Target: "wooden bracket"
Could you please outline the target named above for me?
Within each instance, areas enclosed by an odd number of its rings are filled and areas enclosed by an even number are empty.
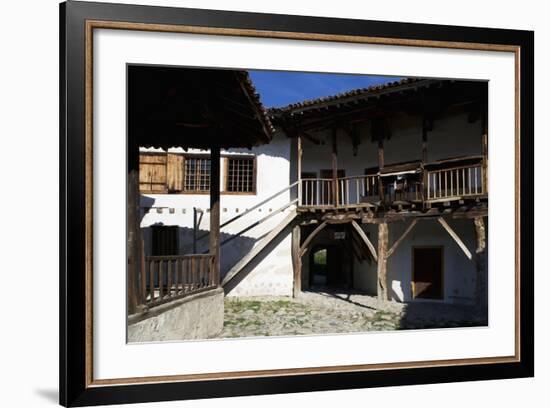
[[[469,260],[472,260],[472,255],[464,243],[460,238],[444,219],[442,217],[438,217],[438,221],[449,234],[462,250],[466,256]]]

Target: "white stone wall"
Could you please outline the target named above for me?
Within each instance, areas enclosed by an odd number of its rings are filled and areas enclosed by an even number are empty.
[[[411,290],[412,274],[412,251],[415,246],[443,246],[443,278],[444,286],[443,301],[449,303],[474,303],[476,266],[473,260],[469,260],[464,253],[436,219],[419,221],[388,260],[387,270],[391,299],[399,301],[425,301],[421,299],[413,299]],[[354,281],[357,288],[376,295],[377,287],[377,265],[375,261],[370,264],[365,261],[361,263],[356,261],[354,268]],[[448,223],[459,236],[473,255],[476,247],[475,234],[473,220],[462,220],[446,219]],[[389,248],[399,238],[411,221],[389,223],[388,237],[389,241]],[[370,233],[371,242],[377,247],[378,239],[378,226],[374,224],[366,224],[362,227]]]
[[[468,123],[467,113],[458,113],[435,120],[433,131],[428,132],[428,162],[461,156],[482,155],[481,122]],[[390,125],[392,132],[391,140],[384,140],[384,159],[386,165],[421,159],[422,125],[420,117],[401,114],[390,119]],[[367,123],[358,126],[358,131],[361,140],[356,156],[354,156],[350,138],[345,133],[338,134],[338,168],[346,170],[346,176],[363,175],[366,168],[378,167],[378,143],[371,141],[370,129]],[[319,177],[319,169],[330,169],[332,164],[332,152],[331,131],[316,132],[314,136],[323,141],[324,145],[316,145],[303,137],[303,151],[302,172],[316,172]]]
[[[250,149],[232,149],[221,153],[256,155],[257,161],[257,190],[255,195],[221,195],[220,202],[221,211],[220,215],[222,223],[238,215],[291,184],[290,163],[290,154],[291,142],[285,135],[276,134],[270,144]],[[153,207],[142,218],[141,224],[145,245],[145,254],[151,253],[151,231],[149,227],[153,225],[180,226],[179,235],[180,253],[192,253],[193,217],[193,206],[205,211],[199,226],[199,236],[209,231],[209,194],[148,194],[141,197],[141,207]],[[290,235],[279,243],[272,253],[263,257],[243,274],[248,276],[239,283],[238,293],[250,294],[259,291],[263,294],[290,295],[292,291],[292,270],[290,256]],[[282,211],[221,247],[221,278],[268,233],[280,222],[284,219],[292,208]],[[291,200],[292,191],[287,191],[264,205],[239,219],[221,230],[221,240],[227,239],[256,221],[274,212]],[[208,237],[199,242],[197,253],[208,249]],[[261,270],[266,278],[258,279]],[[290,269],[290,283],[287,275]]]
[[[129,343],[138,342],[166,341],[173,340],[205,339],[217,336],[223,330],[224,314],[224,294],[222,289],[218,288],[204,292],[195,294],[163,305],[157,306],[150,311],[140,315],[129,316],[127,337]]]

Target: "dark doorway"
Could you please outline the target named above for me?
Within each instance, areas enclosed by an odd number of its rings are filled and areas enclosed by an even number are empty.
[[[346,259],[344,252],[345,248],[340,245],[328,245],[315,247],[311,253],[310,262],[310,287],[316,287],[325,286],[339,288],[349,288],[351,283],[350,280],[350,264]]]
[[[443,299],[443,247],[413,247],[412,262],[413,271],[412,282],[413,298],[432,299]]]

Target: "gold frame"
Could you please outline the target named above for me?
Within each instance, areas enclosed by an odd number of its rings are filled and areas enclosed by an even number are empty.
[[[85,255],[86,314],[85,325],[86,334],[85,361],[85,388],[118,385],[228,379],[274,376],[290,376],[295,375],[380,370],[385,369],[454,366],[478,364],[512,363],[521,361],[520,350],[520,206],[520,68],[520,46],[511,45],[402,39],[363,36],[337,35],[261,30],[206,27],[93,20],[87,20],[85,30],[85,101],[85,152],[86,156],[85,171],[86,224]],[[106,379],[93,379],[93,268],[92,260],[93,252],[93,167],[93,29],[118,29],[122,30],[195,34],[320,41],[439,48],[504,52],[513,52],[515,57],[515,242],[516,246],[515,259],[515,351],[514,356],[488,357],[372,364],[312,367],[196,374]]]

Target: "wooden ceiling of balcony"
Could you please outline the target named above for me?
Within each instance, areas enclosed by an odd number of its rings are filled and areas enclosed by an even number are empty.
[[[221,148],[240,147],[250,147],[270,142],[274,129],[246,72],[232,70],[128,65],[128,133],[131,143],[146,147],[160,147],[207,148],[218,144]]]

